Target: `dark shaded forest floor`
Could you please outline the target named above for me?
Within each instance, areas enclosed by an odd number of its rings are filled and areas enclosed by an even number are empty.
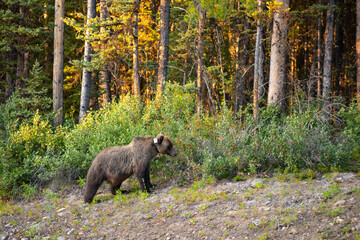
[[[38,194],[31,200],[22,200],[2,201],[0,207],[0,239],[263,239],[360,239],[360,178],[355,173],[334,173],[320,176],[316,179],[299,180],[290,175],[278,174],[268,178],[250,178],[245,181],[233,182],[224,180],[203,186],[198,183],[185,187],[176,187],[171,184],[161,184],[156,187],[153,194],[149,195],[133,191],[113,197],[106,186],[102,186],[97,196],[100,203],[88,205],[83,203],[82,196],[83,190],[76,186],[67,186],[56,192],[46,190]]]

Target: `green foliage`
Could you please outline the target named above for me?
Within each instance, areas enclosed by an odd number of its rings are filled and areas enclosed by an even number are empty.
[[[319,166],[324,170],[336,169],[340,170],[347,166],[353,156],[353,149],[358,143],[352,139],[358,139],[357,123],[350,122],[357,119],[357,109],[352,109],[341,113],[345,121],[344,132],[323,121],[315,107],[299,103],[297,110],[287,115],[280,115],[278,109],[272,108],[263,109],[260,113],[258,122],[254,122],[249,109],[244,110],[242,120],[235,120],[232,112],[226,109],[215,116],[194,113],[196,96],[193,85],[182,86],[168,82],[161,103],[159,107],[155,101],[146,106],[139,104],[135,98],[128,95],[98,111],[91,111],[86,117],[81,125],[77,125],[72,128],[58,128],[54,130],[47,120],[36,113],[31,122],[19,124],[19,127],[8,128],[7,135],[0,144],[0,190],[2,195],[10,191],[21,193],[21,186],[34,186],[55,178],[72,179],[82,185],[91,162],[100,151],[109,146],[128,144],[134,136],[155,136],[161,131],[171,138],[180,154],[175,158],[161,155],[152,162],[151,172],[156,181],[166,181],[170,179],[178,179],[184,183],[195,181],[194,187],[203,187],[204,182],[218,178],[230,178],[241,181],[246,174],[271,169],[277,169],[285,173],[278,175],[281,182],[286,180],[286,173],[292,172],[300,179],[314,179]],[[325,198],[331,197],[331,192],[329,196],[325,194]]]
[[[24,123],[20,125],[19,129],[11,132],[6,142],[0,145],[0,157],[2,160],[0,163],[0,192],[12,190],[17,191],[16,187],[31,182],[40,183],[51,179],[57,172],[60,162],[58,161],[58,157],[62,152],[64,144],[64,131],[60,128],[53,133],[51,124],[47,121],[42,119],[38,112],[36,112],[31,123]]]
[[[325,200],[334,198],[337,194],[341,193],[342,189],[341,191],[341,185],[337,183],[336,183],[329,185],[329,190],[322,193]]]
[[[52,113],[49,113],[52,103],[52,99],[48,95],[48,90],[44,85],[47,81],[48,77],[44,74],[40,65],[37,61],[36,61],[30,73],[29,77],[24,79],[26,83],[27,87],[23,89],[17,91],[13,93],[6,105],[0,106],[0,129],[6,133],[13,128],[17,128],[19,124],[23,123],[27,123],[31,122],[33,118],[38,111],[41,115],[47,119],[51,119]]]
[[[358,162],[360,162],[360,112],[358,108],[357,104],[355,101],[347,108],[342,108],[340,112],[340,115],[343,119],[345,123],[343,132],[346,137],[351,144],[352,148],[350,150],[352,159]]]
[[[29,184],[27,184],[23,183],[22,186],[23,190],[23,194],[22,194],[25,199],[28,200],[35,196],[37,192],[37,190],[36,186],[32,186]]]

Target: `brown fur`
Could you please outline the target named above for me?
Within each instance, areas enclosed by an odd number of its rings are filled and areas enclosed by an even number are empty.
[[[117,146],[107,148],[103,150],[95,157],[89,170],[88,170],[85,189],[84,199],[86,203],[91,203],[98,189],[103,182],[106,181],[110,184],[112,194],[116,194],[116,192],[120,187],[123,181],[134,174],[138,180],[142,191],[145,191],[150,192],[150,188],[151,186],[149,174],[150,168],[150,161],[159,153],[175,156],[178,154],[174,148],[169,138],[160,133],[157,137],[157,142],[155,145],[153,137],[135,137],[129,145]]]

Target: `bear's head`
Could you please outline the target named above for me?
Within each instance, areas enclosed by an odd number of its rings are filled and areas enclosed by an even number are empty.
[[[160,133],[154,140],[155,143],[156,141],[157,150],[158,148],[159,153],[170,155],[170,156],[175,157],[178,153],[174,148],[172,143],[168,137],[167,137],[162,133]]]

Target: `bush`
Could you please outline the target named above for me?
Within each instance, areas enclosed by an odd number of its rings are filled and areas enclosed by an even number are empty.
[[[231,110],[225,109],[215,116],[195,113],[195,89],[193,85],[181,86],[167,83],[161,106],[153,101],[146,106],[141,105],[134,97],[128,95],[100,110],[90,112],[85,118],[82,123],[71,128],[59,128],[53,131],[52,126],[38,113],[32,118],[32,122],[13,127],[7,118],[0,114],[0,124],[7,126],[6,134],[2,134],[3,140],[0,144],[0,191],[4,193],[21,189],[21,186],[31,186],[61,177],[74,180],[84,179],[94,157],[103,149],[110,146],[128,144],[134,136],[155,136],[161,131],[171,138],[180,154],[175,158],[160,156],[152,162],[151,171],[156,182],[171,179],[189,182],[205,177],[233,178],[240,172],[245,173],[249,172],[253,173],[270,169],[280,169],[300,173],[306,168],[306,177],[312,178],[317,175],[313,170],[320,169],[324,171],[336,168],[346,168],[359,152],[360,132],[360,114],[355,106],[340,111],[340,116],[345,122],[343,129],[337,129],[322,118],[316,106],[301,103],[289,114],[282,116],[276,108],[261,108],[258,122],[254,121],[251,114],[251,107],[242,112],[243,120],[236,120]]]
[[[14,191],[18,191],[17,187],[31,182],[39,184],[43,183],[51,179],[55,175],[60,164],[58,158],[63,152],[65,131],[60,128],[53,134],[52,127],[46,120],[41,119],[41,116],[36,112],[31,123],[24,123],[20,125],[19,129],[14,131],[9,134],[9,138],[0,147],[0,157],[2,160],[0,163],[0,192]]]

